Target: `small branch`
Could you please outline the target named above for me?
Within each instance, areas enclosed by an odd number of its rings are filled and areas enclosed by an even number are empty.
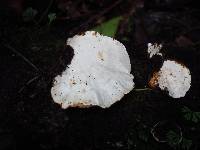
[[[129,24],[129,20],[130,16],[134,16],[133,15],[136,11],[137,8],[143,8],[144,6],[144,0],[133,0],[131,1],[130,2],[130,3],[126,11],[128,11],[123,15],[123,19],[120,21],[120,25],[118,29],[118,35],[123,35],[127,33],[128,31],[127,29]]]
[[[168,142],[165,140],[161,140],[154,134],[156,134],[155,129],[161,122],[162,121],[160,121],[156,123],[151,130],[151,133],[154,139],[158,142],[163,143]]]
[[[141,89],[132,89],[135,91],[149,91],[153,89],[148,88],[143,88]]]
[[[40,77],[40,75],[38,75],[34,77],[27,82],[26,81],[25,85],[18,90],[18,93],[21,93],[25,88],[25,87],[29,85]]]
[[[155,124],[151,130],[151,133],[153,137],[156,141],[160,143],[164,143],[168,142],[166,138],[166,140],[160,140],[159,137],[156,136],[156,132],[155,129],[159,126],[168,122],[165,120],[164,121],[160,121]],[[177,144],[180,144],[183,138],[183,135],[181,127],[177,124],[175,124],[177,129],[179,130],[179,136],[180,136],[179,140]]]
[[[49,11],[54,1],[55,0],[50,0],[50,1],[47,8],[46,9],[43,13],[38,21],[38,24],[40,24],[43,20]]]
[[[39,70],[32,62],[19,52],[11,46],[9,44],[5,44],[3,43],[4,46],[9,49],[13,52],[20,57],[28,64],[35,70],[38,72],[39,72]]]
[[[113,3],[113,4],[102,11],[101,12],[94,15],[85,22],[78,27],[75,27],[74,30],[73,28],[71,32],[72,34],[81,28],[85,26],[86,26],[93,21],[98,19],[98,18],[102,16],[111,10],[122,2],[122,0],[117,0],[117,1]]]

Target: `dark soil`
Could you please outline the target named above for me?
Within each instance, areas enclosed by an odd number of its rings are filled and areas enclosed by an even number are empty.
[[[128,149],[143,150],[147,150],[174,149],[167,142],[161,143],[155,140],[151,133],[151,129],[159,122],[170,122],[169,130],[174,130],[173,126],[180,128],[184,137],[192,141],[191,149],[196,150],[200,149],[200,122],[195,123],[184,119],[181,109],[185,106],[194,111],[200,111],[200,78],[199,74],[200,70],[200,9],[196,2],[191,0],[163,0],[162,2],[158,0],[127,0],[118,2],[111,0],[108,1],[104,0],[69,1],[61,0],[53,1],[53,4],[48,11],[57,13],[58,17],[51,25],[47,25],[47,19],[43,19],[37,25],[33,22],[24,22],[22,19],[22,11],[28,7],[36,8],[39,11],[36,17],[36,21],[39,20],[49,3],[47,0],[43,2],[16,0],[16,7],[11,7],[12,0],[0,4],[0,68],[1,72],[0,79],[1,84],[0,93],[0,150],[25,149],[46,149],[103,150],[124,150]],[[50,94],[53,78],[62,72],[70,62],[73,56],[73,49],[65,46],[66,39],[76,34],[89,30],[96,25],[102,22],[118,15],[124,16],[117,33],[116,38],[125,45],[130,56],[136,89],[142,89],[148,87],[148,81],[152,73],[160,67],[163,61],[158,56],[148,60],[147,49],[147,43],[151,42],[162,43],[163,47],[162,51],[164,55],[164,59],[174,59],[185,64],[190,69],[192,77],[192,86],[184,98],[174,99],[168,96],[168,94],[158,89],[152,90],[132,91],[121,100],[107,109],[103,109],[98,107],[93,107],[85,109],[71,108],[64,110],[58,105],[53,102]],[[157,134],[163,131],[160,128]]]

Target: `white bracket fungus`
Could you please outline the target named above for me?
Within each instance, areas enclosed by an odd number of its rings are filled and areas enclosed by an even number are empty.
[[[161,48],[162,50],[162,45],[160,44],[155,43],[155,44],[148,43],[148,49],[147,50],[150,58],[151,58],[155,55],[159,55],[162,56],[162,54],[160,52]]]
[[[190,88],[191,84],[191,77],[189,69],[183,65],[176,62],[176,61],[175,61],[168,60],[164,61],[163,65],[160,70],[159,72],[154,73],[154,74],[149,83],[151,87],[155,87],[155,85],[157,85],[159,86],[161,90],[166,90],[168,91],[170,96],[174,98],[177,98],[184,97],[186,93]]]
[[[70,64],[62,74],[55,77],[54,83],[51,92],[52,97],[55,102],[61,105],[63,109],[70,107],[87,107],[95,105],[105,108],[110,106],[117,101],[119,101],[123,96],[131,91],[134,87],[133,76],[130,72],[131,70],[131,66],[129,56],[126,50],[125,46],[118,41],[106,36],[100,35],[99,33],[92,31],[88,31],[83,35],[77,35],[67,40],[67,45],[70,45],[74,50],[74,56]]]

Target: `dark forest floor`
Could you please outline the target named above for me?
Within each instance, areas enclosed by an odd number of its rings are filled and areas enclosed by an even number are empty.
[[[106,150],[156,150],[173,149],[200,150],[200,116],[198,112],[200,111],[200,66],[200,9],[196,2],[191,0],[163,0],[162,2],[158,0],[120,0],[116,1],[112,0],[97,0],[73,1],[57,0],[50,2],[46,0],[41,2],[33,1],[13,0],[18,4],[11,8],[12,0],[11,0],[0,4],[0,68],[1,72],[0,79],[1,86],[0,91],[0,150],[25,149],[43,149]],[[97,25],[118,15],[122,16],[115,38],[123,43],[126,47],[130,57],[136,89],[142,89],[148,87],[148,81],[152,72],[161,64],[155,59],[149,60],[147,54],[147,43],[162,43],[164,56],[165,59],[174,59],[182,62],[190,69],[192,77],[192,86],[184,98],[176,99],[170,98],[167,94],[159,90],[143,90],[139,91],[133,90],[121,100],[107,109],[102,109],[98,107],[94,107],[85,109],[71,108],[64,110],[58,105],[53,102],[50,93],[53,78],[58,74],[65,69],[66,65],[71,59],[71,53],[66,52],[65,43],[67,38],[84,31],[90,30]],[[23,11],[28,7],[32,7],[38,11],[34,19],[30,21],[24,21],[22,18]],[[51,12],[56,12],[56,19],[49,23],[47,16]],[[153,128],[158,139],[156,141],[151,132]],[[169,133],[176,133],[170,136]],[[189,114],[189,119],[185,113]],[[22,1],[24,5],[20,5]]]

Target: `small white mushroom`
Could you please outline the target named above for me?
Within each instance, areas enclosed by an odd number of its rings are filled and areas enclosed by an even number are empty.
[[[149,84],[151,87],[160,86],[158,87],[162,90],[166,90],[168,91],[170,96],[174,98],[177,98],[184,97],[186,93],[190,88],[191,84],[191,77],[189,69],[185,66],[181,64],[176,62],[176,61],[167,60],[165,61],[164,61],[163,65],[160,70],[159,72],[155,72],[149,83]]]
[[[70,65],[66,66],[66,70],[60,75],[58,75],[55,79],[51,92],[52,97],[55,102],[61,105],[63,109],[70,107],[87,107],[95,105],[105,108],[109,107],[115,102],[120,100],[123,96],[131,91],[134,87],[133,76],[130,72],[131,70],[131,66],[129,56],[124,45],[117,41],[109,37],[101,35],[99,33],[92,31],[88,31],[83,35],[77,35],[67,40],[67,45],[70,45],[74,50],[74,56],[72,60]]]
[[[147,50],[150,58],[151,58],[155,55],[159,55],[162,56],[162,53],[160,53],[161,48],[162,50],[162,45],[160,44],[154,43],[156,44],[148,43],[148,49]]]

